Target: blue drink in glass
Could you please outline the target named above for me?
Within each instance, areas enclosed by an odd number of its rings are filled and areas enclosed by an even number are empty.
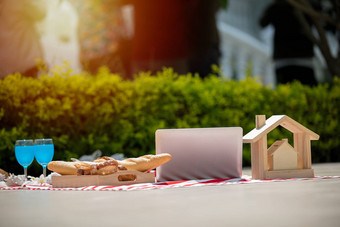
[[[24,170],[25,178],[27,178],[27,167],[33,162],[34,158],[34,151],[33,140],[17,140],[15,146],[15,155],[17,160],[20,165],[24,167]]]
[[[19,164],[26,168],[33,162],[34,157],[34,153],[33,146],[16,146],[15,148],[15,152],[16,158]]]
[[[52,144],[47,144],[45,145],[35,145],[35,156],[38,163],[44,167],[46,167],[49,162],[52,161],[54,154],[54,145]]]
[[[42,164],[43,170],[43,174],[45,178],[46,176],[46,168],[49,162],[52,161],[54,154],[54,147],[52,139],[37,139],[36,141],[35,139],[35,143],[34,150],[35,148],[34,154],[36,159],[41,166]]]

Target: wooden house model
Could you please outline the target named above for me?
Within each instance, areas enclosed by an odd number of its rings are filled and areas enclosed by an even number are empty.
[[[313,132],[289,117],[285,115],[274,115],[266,120],[265,115],[256,115],[256,128],[251,131],[243,137],[243,143],[251,143],[251,154],[252,176],[253,179],[264,179],[287,178],[309,178],[314,177],[314,172],[311,166],[311,140],[319,140],[319,135]],[[288,143],[288,139],[284,139],[274,142],[268,149],[267,140],[267,134],[279,126],[281,126],[289,131],[293,133],[294,146],[292,146]]]

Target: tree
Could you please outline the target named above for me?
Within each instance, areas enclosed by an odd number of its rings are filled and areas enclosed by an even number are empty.
[[[309,38],[319,49],[322,54],[327,65],[328,70],[332,76],[340,76],[340,49],[339,47],[337,52],[334,57],[331,51],[331,47],[326,35],[328,31],[337,36],[337,39],[340,48],[340,33],[340,0],[329,0],[315,1],[316,5],[311,1],[307,0],[285,0],[288,2],[295,8],[298,17],[300,21],[304,28],[304,31]],[[311,19],[312,27],[311,27],[304,16],[305,14]],[[314,27],[316,31],[316,35],[313,31],[313,27]]]

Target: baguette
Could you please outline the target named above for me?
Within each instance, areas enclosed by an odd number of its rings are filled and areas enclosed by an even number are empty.
[[[102,157],[92,162],[80,161],[69,162],[63,161],[52,161],[48,164],[47,168],[52,171],[56,172],[62,175],[104,175],[111,174],[118,171],[118,165],[117,161],[112,158],[108,157]]]
[[[146,155],[136,158],[129,158],[121,161],[117,161],[110,157],[103,157],[99,158],[92,162],[81,161],[77,160],[72,162],[60,161],[52,161],[48,164],[47,168],[51,171],[57,172],[62,175],[104,175],[111,174],[118,171],[131,170],[136,170],[141,172],[145,172],[154,169],[159,166],[162,165],[171,160],[171,155],[166,153],[162,154],[152,155]],[[133,178],[129,176],[129,179]]]
[[[47,168],[51,171],[58,173],[62,175],[77,175],[78,171],[78,169],[75,165],[74,166],[75,162],[57,161],[51,161],[47,166]]]
[[[130,158],[120,161],[118,161],[118,164],[124,166],[128,170],[136,170],[141,172],[145,172],[154,169],[159,166],[162,165],[171,160],[171,155],[166,153],[162,154],[152,155],[146,155],[136,158]]]

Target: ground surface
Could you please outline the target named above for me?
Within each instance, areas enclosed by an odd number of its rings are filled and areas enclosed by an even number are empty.
[[[34,191],[25,190],[15,191],[0,191],[0,199],[1,209],[0,214],[1,226],[110,226],[242,226],[340,226],[340,179],[313,179],[315,180],[275,182],[213,186],[205,186],[193,188],[158,189],[145,191]],[[313,164],[316,176],[340,176],[340,163],[330,163],[326,164]],[[243,174],[250,175],[250,169],[245,169]]]

